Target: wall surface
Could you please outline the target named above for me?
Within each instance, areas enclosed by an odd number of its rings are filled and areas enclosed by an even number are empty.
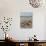
[[[42,40],[46,39],[45,36],[46,32],[45,34],[46,27],[45,29],[46,25],[45,27],[46,23],[45,17],[46,19],[45,15],[46,17],[46,8],[42,7],[38,8],[35,8],[31,7],[28,0],[0,0],[0,18],[1,20],[4,16],[8,17],[12,17],[13,18],[12,23],[12,25],[10,31],[7,32],[11,35],[12,35],[13,38],[14,36],[14,40],[16,38],[18,40],[28,40],[30,36],[31,38],[35,33],[37,35],[37,39]],[[20,26],[20,13],[22,12],[32,12],[33,14],[33,22],[32,26],[34,26],[30,29],[21,29]],[[0,39],[4,39],[5,38],[1,36],[3,36],[2,33],[4,34],[3,31],[0,31],[0,36],[1,34]],[[43,6],[44,6],[44,5],[43,4]],[[0,30],[1,30],[1,29],[0,28]]]

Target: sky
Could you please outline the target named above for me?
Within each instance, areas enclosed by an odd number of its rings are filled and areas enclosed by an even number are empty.
[[[32,12],[21,12],[21,16],[32,16]]]

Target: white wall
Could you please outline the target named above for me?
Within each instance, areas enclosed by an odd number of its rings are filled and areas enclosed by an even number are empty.
[[[44,35],[46,29],[45,28],[45,20],[46,22],[45,17],[46,13],[44,12],[46,12],[46,8],[41,8],[43,7],[37,8],[33,8],[29,5],[29,1],[27,0],[0,0],[0,17],[7,16],[5,17],[9,16],[7,17],[13,17],[12,27],[11,27],[10,31],[7,32],[11,34],[9,35],[11,35],[18,40],[26,40],[30,37],[31,37],[35,34],[36,34],[38,39],[40,40],[44,40],[45,39],[45,35],[44,37],[45,33]],[[20,26],[20,12],[33,12],[33,25],[32,29],[21,29]],[[2,35],[1,38],[0,39],[2,39]],[[25,3],[25,1],[26,1],[26,2]],[[1,30],[1,32],[2,32],[2,31]],[[1,33],[0,32],[0,34],[1,34]]]

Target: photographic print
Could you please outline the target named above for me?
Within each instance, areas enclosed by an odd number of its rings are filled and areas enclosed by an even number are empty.
[[[20,21],[20,27],[23,28],[32,28],[32,12],[21,12]]]

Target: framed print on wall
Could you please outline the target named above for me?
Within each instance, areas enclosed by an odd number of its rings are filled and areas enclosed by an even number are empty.
[[[32,28],[32,16],[33,16],[32,12],[21,12],[20,16],[21,14],[20,19],[20,27],[23,28]]]

